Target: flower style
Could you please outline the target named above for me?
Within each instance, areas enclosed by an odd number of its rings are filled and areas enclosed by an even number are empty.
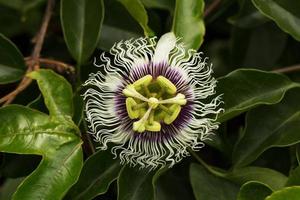
[[[111,151],[117,158],[118,154],[122,164],[128,163],[134,166],[138,165],[142,168],[148,167],[152,169],[166,165],[170,167],[189,154],[188,149],[197,150],[204,146],[204,142],[219,127],[215,117],[224,109],[218,107],[222,103],[220,95],[213,98],[217,81],[211,76],[212,72],[211,65],[207,65],[206,60],[201,58],[201,54],[192,50],[186,51],[182,43],[177,39],[173,33],[167,33],[161,37],[156,45],[156,38],[141,38],[133,40],[121,41],[113,46],[108,57],[103,53],[100,57],[101,64],[97,65],[97,58],[93,63],[101,70],[95,74],[91,74],[85,85],[89,87],[83,96],[86,102],[85,109],[90,132],[100,144],[100,149],[104,150],[108,149],[108,143],[114,143]]]

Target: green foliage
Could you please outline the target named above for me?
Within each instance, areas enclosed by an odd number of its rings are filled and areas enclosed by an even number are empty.
[[[0,84],[3,84],[13,82],[18,80],[21,79],[24,74],[26,69],[22,54],[20,52],[14,44],[2,34],[0,34]]]
[[[246,182],[241,188],[239,192],[237,200],[253,200],[251,199],[259,200],[263,200],[274,191],[266,185],[265,185],[259,182]]]
[[[91,55],[95,49],[100,37],[100,32],[104,16],[104,6],[102,0],[92,0],[88,1],[84,0],[62,0],[60,13],[62,26],[66,43],[70,52],[74,59],[80,64],[84,63]]]
[[[0,0],[0,99],[1,104],[0,115],[0,200],[62,200],[89,200],[93,199],[146,200],[300,200],[300,78],[299,73],[300,53],[300,3],[296,0],[103,0],[66,0],[56,1],[43,43],[38,43],[45,8],[50,0]],[[97,149],[97,144],[90,135],[90,127],[85,120],[85,104],[82,96],[85,90],[81,83],[88,78],[88,74],[103,70],[103,67],[95,67],[92,63],[95,56],[98,65],[104,64],[98,59],[101,53],[108,52],[116,42],[143,37],[159,37],[170,30],[185,44],[186,51],[192,49],[203,52],[202,60],[208,64],[212,63],[217,81],[216,94],[222,97],[224,111],[216,117],[221,127],[205,142],[206,146],[198,152],[189,151],[191,155],[172,168],[166,167],[154,170],[140,169],[138,165],[120,164],[119,153],[113,144],[109,144],[107,150]],[[37,53],[39,58],[35,60],[30,56]],[[42,69],[33,68],[33,64],[37,64]],[[102,128],[105,124],[99,122],[98,127]],[[122,66],[117,70],[124,70]],[[139,159],[144,159],[143,154]]]
[[[193,49],[198,50],[203,41],[203,39],[205,32],[205,28],[203,18],[204,5],[204,1],[202,0],[188,0],[186,1],[176,0],[176,4],[174,12],[173,24],[172,29],[176,36],[182,38],[182,40],[185,44],[186,49]]]
[[[297,40],[300,41],[300,31],[299,27],[300,19],[299,8],[300,10],[300,5],[299,1],[295,2],[291,0],[252,0],[252,1],[257,8],[265,15],[275,21],[276,23],[281,29],[290,34]]]

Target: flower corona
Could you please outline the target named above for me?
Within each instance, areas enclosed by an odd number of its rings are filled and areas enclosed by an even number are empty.
[[[186,51],[182,42],[172,33],[165,33],[156,44],[156,38],[141,38],[124,41],[115,44],[112,48],[108,57],[104,52],[100,57],[100,64],[96,58],[94,64],[100,68],[98,72],[91,74],[84,86],[89,87],[84,94],[86,117],[89,124],[89,131],[100,144],[100,149],[106,150],[109,143],[113,143],[111,150],[114,155],[119,157],[122,164],[127,163],[133,166],[138,165],[142,168],[154,169],[160,166],[172,166],[189,154],[188,149],[197,150],[204,146],[204,142],[218,127],[216,120],[218,113],[222,112],[221,103],[221,95],[215,96],[216,81],[212,76],[212,67],[206,63],[207,58],[202,59],[201,54],[192,50]]]

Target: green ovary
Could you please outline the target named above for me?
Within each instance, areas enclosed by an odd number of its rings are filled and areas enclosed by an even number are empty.
[[[170,124],[175,121],[179,114],[181,110],[181,106],[186,104],[187,102],[184,95],[177,92],[176,86],[169,80],[162,76],[158,76],[155,80],[151,75],[147,75],[132,83],[134,84],[129,85],[123,90],[123,94],[127,97],[126,100],[126,108],[128,115],[130,119],[138,119],[133,124],[133,130],[141,133],[147,131],[157,132],[161,130],[161,123]]]

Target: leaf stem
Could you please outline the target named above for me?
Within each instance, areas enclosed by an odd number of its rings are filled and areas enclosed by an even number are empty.
[[[294,65],[282,68],[277,68],[279,69],[272,70],[272,72],[283,73],[289,73],[297,71],[300,71],[300,64],[296,65]]]
[[[203,15],[204,18],[211,14],[216,8],[218,8],[221,2],[221,0],[216,0],[214,1],[206,7],[206,8]]]

